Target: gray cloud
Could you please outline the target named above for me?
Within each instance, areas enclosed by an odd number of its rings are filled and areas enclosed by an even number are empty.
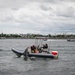
[[[57,12],[56,13],[58,16],[62,16],[62,17],[71,17],[74,16],[74,12],[75,12],[73,7],[62,7],[57,9]],[[62,9],[63,8],[63,9]]]
[[[46,5],[41,5],[40,8],[45,11],[53,10],[52,9],[50,6]]]
[[[54,33],[63,33],[67,32],[68,33],[73,32],[74,34],[75,30],[75,5],[74,7],[75,3],[73,0],[72,1],[70,0],[57,0],[59,1],[53,0],[0,0],[0,30],[1,30],[5,33],[9,33],[9,29],[11,29],[10,33],[41,33],[45,34]]]

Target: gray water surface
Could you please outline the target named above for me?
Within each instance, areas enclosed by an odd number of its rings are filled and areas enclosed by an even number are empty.
[[[11,51],[11,48],[14,48],[19,49],[24,51],[26,47],[30,46],[34,44],[35,44],[35,40],[33,39],[0,39],[0,75],[75,75],[75,42],[67,42],[66,40],[60,39],[62,40],[56,39],[58,40],[53,39],[46,41],[48,43],[50,50],[55,50],[59,52],[59,58],[57,59],[51,59],[37,58],[36,60],[32,60],[28,59],[28,61],[23,60],[23,55],[21,58],[17,58],[15,54]]]

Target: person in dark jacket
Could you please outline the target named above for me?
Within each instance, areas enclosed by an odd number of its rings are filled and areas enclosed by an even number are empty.
[[[34,53],[36,49],[36,46],[32,45],[34,46],[31,46],[31,52]]]
[[[44,49],[48,48],[48,45],[46,44],[44,45],[43,46]]]

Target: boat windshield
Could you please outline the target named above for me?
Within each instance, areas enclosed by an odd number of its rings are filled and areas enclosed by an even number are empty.
[[[45,44],[47,44],[47,39],[49,38],[45,37],[36,37],[35,40],[35,45],[41,47]]]

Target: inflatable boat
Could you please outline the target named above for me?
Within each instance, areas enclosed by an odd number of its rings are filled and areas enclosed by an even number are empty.
[[[42,40],[47,39],[49,38],[46,37],[35,37],[35,45],[29,46],[31,47],[26,48],[24,52],[23,53],[21,49],[21,51],[14,49],[10,49],[19,57],[21,57],[23,55],[25,59],[28,59],[29,56],[30,58],[33,57],[46,58],[52,58],[50,59],[58,58],[58,51],[53,51],[49,50],[48,45],[46,42],[45,40],[45,42]],[[44,43],[45,43],[45,44],[44,45]]]
[[[36,53],[29,53],[27,48],[24,52],[18,50],[12,49],[11,50],[19,57],[23,56],[22,55],[27,59],[29,57],[33,57],[46,58],[52,58],[50,59],[58,58],[58,52],[56,51],[47,52],[45,53],[46,52]]]

